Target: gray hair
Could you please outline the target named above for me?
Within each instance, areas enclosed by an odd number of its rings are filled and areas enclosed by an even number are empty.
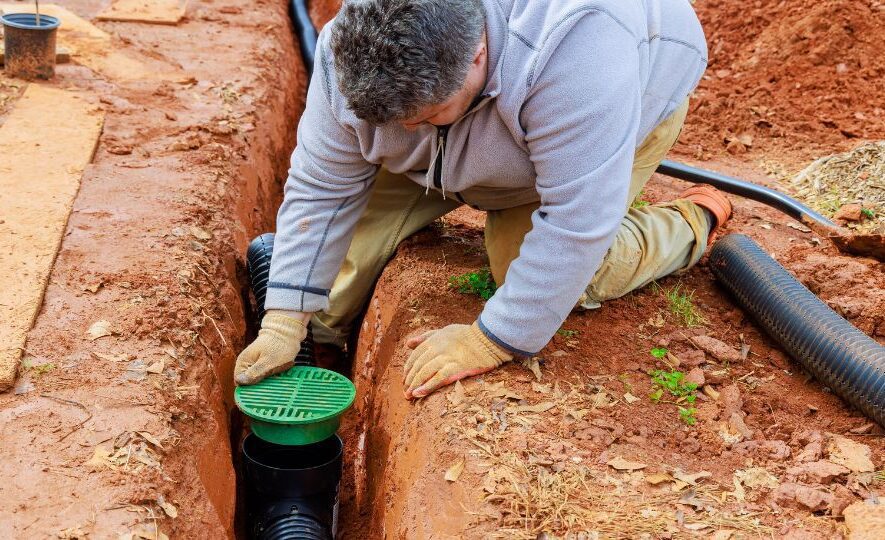
[[[421,108],[444,101],[453,95],[462,85],[485,27],[485,14],[480,0],[346,0],[331,29],[331,44],[339,87],[349,107],[358,118],[377,124],[409,118]]]

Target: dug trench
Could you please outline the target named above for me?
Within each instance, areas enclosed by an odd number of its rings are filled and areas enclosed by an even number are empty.
[[[404,399],[401,377],[407,336],[455,322],[469,323],[482,308],[482,300],[450,287],[449,278],[485,267],[481,214],[464,208],[405,242],[382,276],[364,317],[352,359],[357,398],[340,432],[346,444],[340,527],[343,538],[537,538],[540,533],[596,531],[606,537],[763,536],[829,538],[845,533],[844,507],[882,493],[880,470],[885,454],[881,430],[810,378],[743,314],[714,280],[705,264],[589,312],[574,313],[534,362],[516,363],[413,403]],[[243,260],[247,242],[258,233],[271,230],[303,100],[304,76],[282,1],[257,2],[247,13],[237,2],[192,2],[186,20],[175,28],[103,23],[122,51],[158,72],[184,71],[172,80],[112,80],[79,65],[60,66],[57,86],[89,92],[106,113],[105,131],[93,164],[86,172],[38,319],[30,335],[17,391],[0,396],[1,477],[0,535],[11,538],[51,537],[218,538],[237,536],[236,458],[244,425],[232,402],[233,359],[255,333]],[[737,213],[727,231],[750,234],[825,301],[869,335],[885,340],[885,279],[880,262],[841,255],[798,224],[758,204],[737,201]],[[758,166],[724,149],[731,142],[712,136],[703,106],[685,128],[688,141],[716,141],[703,149],[710,168],[776,187]],[[650,373],[682,371],[700,384],[691,426],[668,399],[651,400],[657,389]],[[651,202],[672,198],[684,184],[655,176],[644,197]],[[99,9],[97,0],[70,2],[69,8],[88,18]],[[334,1],[311,6],[319,24],[334,14]],[[108,321],[109,336],[96,337],[87,331],[96,320]],[[700,92],[707,103],[719,103],[708,79]],[[758,133],[749,155],[760,157],[764,135]],[[696,146],[680,145],[678,156],[698,156]]]

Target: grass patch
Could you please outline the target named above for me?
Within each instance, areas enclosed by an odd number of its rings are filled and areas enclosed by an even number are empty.
[[[478,296],[484,300],[490,299],[495,293],[497,288],[489,269],[484,268],[477,271],[471,272],[449,277],[448,282],[449,287],[454,289],[458,292],[464,294],[472,294]]]
[[[694,303],[695,290],[686,291],[682,288],[682,284],[680,283],[670,288],[663,291],[668,303],[670,312],[678,317],[681,321],[683,325],[690,328],[704,324],[708,321],[701,315]]]

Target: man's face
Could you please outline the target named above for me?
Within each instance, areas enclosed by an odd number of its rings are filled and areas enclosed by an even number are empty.
[[[473,101],[486,84],[487,70],[487,54],[486,35],[483,34],[471,65],[461,88],[445,101],[440,103],[426,106],[421,109],[413,116],[399,122],[406,130],[413,131],[423,124],[429,124],[437,126],[449,125],[466,113]]]

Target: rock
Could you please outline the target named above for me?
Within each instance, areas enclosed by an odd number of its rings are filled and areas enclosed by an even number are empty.
[[[692,337],[691,340],[693,344],[718,360],[722,362],[738,362],[742,360],[740,351],[717,339],[709,336],[702,335]]]
[[[827,449],[829,454],[829,459],[834,463],[842,465],[855,472],[873,472],[875,468],[871,458],[871,451],[869,446],[859,443],[845,437],[833,434]]]
[[[837,517],[842,516],[845,509],[846,508],[855,501],[855,496],[850,490],[838,483],[833,490],[833,500],[830,506],[830,512],[832,516]]]
[[[752,439],[753,435],[753,431],[745,424],[743,412],[733,412],[728,419],[728,423],[731,430],[741,435],[746,440]]]
[[[786,506],[803,509],[813,512],[818,512],[828,509],[833,501],[834,497],[831,493],[819,488],[815,488],[794,483],[783,483],[773,492],[773,498],[776,503],[781,506]]]
[[[732,413],[741,412],[743,405],[743,403],[738,386],[735,383],[722,388],[720,391],[719,401],[722,408],[720,418],[727,420],[731,417]]]
[[[696,367],[706,362],[706,357],[704,351],[696,349],[692,349],[690,350],[679,354],[679,358],[686,367]]]
[[[734,446],[734,450],[743,455],[757,454],[761,457],[769,460],[782,461],[788,458],[791,453],[790,447],[783,441],[777,440],[769,440],[757,441],[747,441],[739,443]]]
[[[703,387],[705,383],[705,378],[703,370],[699,367],[695,367],[689,371],[685,378],[685,383],[691,383],[695,384],[697,388]]]
[[[858,222],[863,220],[862,205],[853,203],[842,205],[834,215],[835,220]]]
[[[874,505],[866,502],[855,502],[844,509],[843,514],[845,518],[845,524],[849,530],[848,537],[849,540],[874,540],[885,538],[885,505],[879,504]]]
[[[809,442],[796,457],[796,461],[801,462],[806,462],[817,461],[822,457],[823,451],[823,444],[821,440],[814,440],[816,441]]]
[[[825,460],[822,460],[794,466],[787,469],[787,475],[793,478],[804,478],[815,483],[824,484],[829,484],[836,478],[842,475],[846,475],[850,472],[848,468]]]

